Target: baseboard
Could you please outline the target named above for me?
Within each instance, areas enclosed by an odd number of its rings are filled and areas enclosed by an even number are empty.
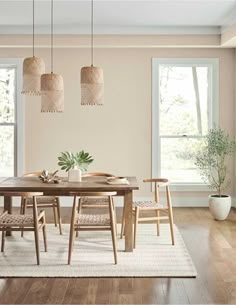
[[[172,203],[173,207],[208,207],[208,196],[202,197],[180,197],[172,196]],[[73,198],[71,197],[62,197],[60,198],[61,202],[61,206],[64,207],[70,207],[72,206]],[[123,205],[123,198],[121,197],[117,197],[116,196],[115,201],[117,207],[122,207]],[[134,197],[134,200],[140,201],[145,200],[151,200],[154,198],[150,197],[146,197],[136,196],[138,197]],[[13,198],[13,205],[19,208],[20,204],[20,198],[15,197],[17,198]],[[232,207],[236,208],[236,198],[232,196]],[[3,197],[0,197],[0,206],[3,206]]]
[[[173,207],[208,207],[208,197],[178,197],[172,196],[172,203]],[[61,207],[71,207],[73,202],[73,198],[71,197],[61,197],[60,199],[61,203]],[[115,203],[117,207],[122,207],[123,205],[123,198],[121,197],[116,197],[115,199]],[[153,197],[146,197],[136,196],[135,195],[134,200],[140,201],[145,200],[153,200]],[[13,198],[13,206],[18,207],[20,206],[20,198],[15,197],[17,198]],[[232,200],[232,207],[236,207],[236,199]],[[3,199],[1,196],[0,201],[0,206],[3,206]]]

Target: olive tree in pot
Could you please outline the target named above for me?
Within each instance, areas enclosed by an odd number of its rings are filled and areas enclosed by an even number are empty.
[[[236,142],[231,140],[228,133],[224,130],[218,127],[210,130],[204,141],[203,145],[199,149],[195,157],[195,164],[200,171],[201,177],[203,178],[204,182],[208,184],[209,188],[215,191],[215,194],[209,195],[209,209],[213,216],[217,220],[222,220],[226,219],[229,213],[231,206],[231,196],[224,193],[225,189],[230,185],[230,180],[228,177],[229,171],[227,167],[230,157],[232,157],[236,150]]]
[[[76,153],[68,152],[61,152],[61,154],[58,158],[59,162],[58,163],[62,170],[66,170],[67,173],[68,171],[68,181],[71,182],[80,182],[81,180],[81,171],[86,171],[88,167],[88,165],[92,163],[93,162],[93,158],[92,157],[89,153],[82,150],[82,151]]]

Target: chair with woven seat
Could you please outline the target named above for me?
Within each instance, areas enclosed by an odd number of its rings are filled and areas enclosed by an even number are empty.
[[[95,208],[106,208],[108,205],[109,201],[107,197],[102,197],[100,196],[96,198],[97,197],[93,197],[89,198],[85,196],[81,196],[79,199],[78,204],[78,211],[79,213],[82,209]],[[100,172],[92,172],[90,173],[85,173],[81,176],[84,178],[89,177],[114,177],[114,175],[108,173]]]
[[[169,183],[168,179],[162,178],[155,178],[151,179],[146,179],[142,182],[154,183],[154,201],[141,201],[133,202],[134,227],[134,248],[136,247],[137,227],[139,222],[156,221],[157,223],[157,234],[159,237],[160,231],[160,220],[169,220],[171,239],[172,245],[174,245],[174,241],[173,216],[171,199],[169,187]],[[166,205],[161,205],[159,197],[159,187],[165,187],[166,199]],[[125,216],[123,211],[122,221],[121,234],[121,238],[123,237],[125,228]],[[140,212],[151,212],[151,211],[155,212],[155,216],[144,216],[140,217]],[[164,213],[166,215],[161,217],[160,213]]]
[[[46,224],[45,211],[42,210],[38,215],[37,200],[38,196],[43,196],[43,193],[39,192],[3,192],[5,193],[0,195],[11,197],[18,196],[26,198],[33,198],[33,215],[28,215],[10,214],[6,211],[0,214],[0,230],[2,233],[1,252],[4,252],[5,244],[5,238],[6,232],[17,231],[34,231],[35,239],[36,256],[38,265],[40,264],[39,245],[39,229],[43,228],[42,229],[43,233],[44,245],[45,252],[47,252],[46,229]]]
[[[109,199],[107,197],[103,197],[99,196],[100,197],[94,197],[80,196],[78,203],[78,212],[81,213],[83,209],[95,209],[93,208],[102,209],[107,208],[109,203]],[[104,178],[110,177],[114,177],[114,175],[108,173],[102,172],[92,172],[88,173],[85,173],[81,176],[84,178],[89,177],[106,177]],[[114,200],[113,202],[114,216],[116,221],[116,211],[114,203]],[[78,232],[76,232],[76,236],[78,236]],[[116,225],[116,232],[117,230],[117,223]]]
[[[62,223],[61,218],[60,201],[59,197],[55,196],[42,196],[38,198],[37,199],[37,203],[39,208],[51,208],[53,209],[53,213],[55,226],[57,226],[57,222],[59,225],[59,231],[62,236]],[[33,202],[32,198],[28,197],[27,198],[23,197],[22,196],[20,213],[25,215],[27,207],[28,208],[32,208],[33,206]],[[39,177],[41,174],[41,172],[31,172],[33,173],[28,173],[23,175],[23,177]],[[23,232],[22,235],[23,237]]]
[[[91,192],[87,193],[71,193],[71,196],[74,196],[74,200],[73,204],[70,229],[69,249],[68,254],[68,264],[70,264],[74,241],[75,237],[75,233],[81,231],[90,231],[107,230],[111,231],[113,249],[114,255],[114,260],[117,265],[117,254],[116,237],[115,220],[113,204],[113,197],[118,193],[114,192]],[[107,210],[108,210],[106,214],[101,214],[93,213],[85,214],[77,211],[76,207],[77,203],[77,197],[82,195],[89,198],[98,197],[106,198],[108,201]]]

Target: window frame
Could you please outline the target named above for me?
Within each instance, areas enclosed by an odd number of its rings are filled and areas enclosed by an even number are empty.
[[[209,67],[211,72],[210,92],[211,96],[209,99],[209,128],[211,128],[219,123],[219,59],[217,58],[152,58],[152,159],[152,177],[160,177],[161,171],[161,166],[160,141],[161,139],[159,123],[159,116],[160,112],[159,107],[159,66],[164,64],[169,65],[180,66],[184,67],[185,66],[194,66],[198,67],[200,66]],[[172,190],[181,191],[209,191],[208,186],[204,182],[200,183],[174,182],[172,185]],[[176,136],[179,138],[181,136]]]
[[[21,93],[22,84],[22,80],[23,68],[22,70],[23,62],[23,58],[0,58],[0,68],[5,67],[11,67],[15,68],[15,116],[14,123],[0,123],[0,126],[14,126],[14,176],[20,176],[23,174],[24,162],[24,112],[23,97]]]

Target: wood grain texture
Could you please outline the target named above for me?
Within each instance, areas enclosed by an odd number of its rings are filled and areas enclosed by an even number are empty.
[[[236,267],[236,214],[235,209],[231,211],[229,217],[226,221],[214,221],[207,208],[173,208],[175,222],[178,226],[197,269],[198,273],[197,278],[180,279],[162,278],[88,278],[69,278],[60,279],[48,278],[34,279],[28,278],[0,279],[0,304],[236,304],[236,287],[235,283]],[[66,208],[62,210],[64,222],[69,222],[70,214],[71,210]],[[117,210],[119,217],[121,216],[121,211]]]

